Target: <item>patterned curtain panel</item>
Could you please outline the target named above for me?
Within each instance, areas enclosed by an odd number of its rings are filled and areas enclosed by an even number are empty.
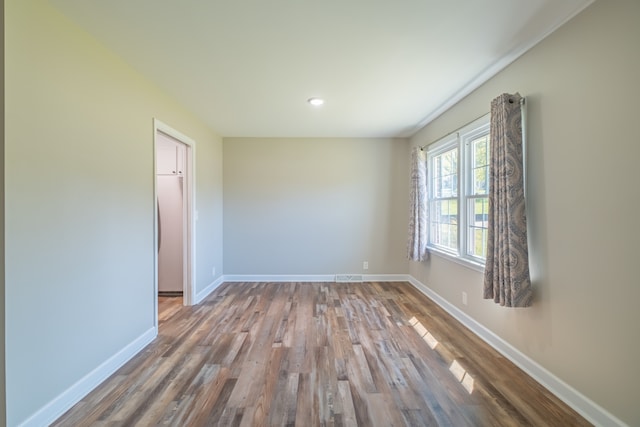
[[[532,302],[532,292],[529,271],[524,186],[524,176],[522,134],[522,111],[520,95],[503,94],[491,102],[491,139],[489,207],[489,220],[487,254],[484,277],[484,298],[493,300],[502,306],[513,307],[529,307]]]
[[[427,186],[426,153],[419,147],[414,147],[412,152],[410,200],[410,216],[409,227],[408,250],[408,259],[415,261],[422,261],[428,258],[427,245]]]

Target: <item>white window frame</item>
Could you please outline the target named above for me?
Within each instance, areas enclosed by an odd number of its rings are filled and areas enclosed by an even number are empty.
[[[428,211],[428,242],[427,246],[430,250],[453,257],[458,257],[459,253],[460,223],[459,219],[460,215],[460,185],[461,159],[458,138],[455,134],[446,137],[429,147],[427,151],[427,165]],[[457,170],[457,187],[455,199],[458,207],[458,220],[457,225],[458,229],[457,238],[458,243],[457,248],[453,249],[443,245],[439,245],[432,241],[433,236],[432,232],[432,221],[435,217],[432,207],[432,202],[435,200],[443,201],[452,199],[453,197],[435,198],[436,190],[434,186],[433,174],[434,170],[433,163],[434,158],[455,149],[458,151]]]
[[[429,214],[428,219],[428,230],[431,231],[433,214],[431,207],[432,196],[435,194],[433,186],[433,173],[432,161],[434,157],[457,147],[458,153],[458,187],[457,191],[458,213],[458,226],[457,247],[455,251],[435,244],[431,241],[431,236],[429,232],[427,248],[433,253],[478,271],[484,271],[485,259],[468,254],[469,234],[468,224],[469,202],[475,198],[472,194],[473,186],[471,163],[472,158],[471,147],[471,142],[479,137],[489,134],[490,116],[487,114],[453,133],[444,137],[427,147],[427,181]]]

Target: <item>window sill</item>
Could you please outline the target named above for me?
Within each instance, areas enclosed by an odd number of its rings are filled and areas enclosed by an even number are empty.
[[[436,256],[443,258],[460,265],[470,269],[478,272],[483,273],[485,268],[483,264],[478,263],[471,260],[458,257],[445,252],[440,250],[436,248],[428,248],[429,253]]]

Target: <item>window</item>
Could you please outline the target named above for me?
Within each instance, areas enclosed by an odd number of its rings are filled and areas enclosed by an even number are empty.
[[[455,259],[473,267],[480,267],[484,265],[486,253],[488,217],[489,155],[490,151],[489,114],[460,129],[457,133],[446,137],[431,145],[427,151],[428,172],[429,248],[433,251]]]
[[[429,198],[429,245],[436,249],[453,254],[457,254],[458,246],[458,226],[459,222],[458,201],[459,152],[457,141],[454,139],[442,145],[440,149],[434,152],[428,151],[427,156],[428,160]]]

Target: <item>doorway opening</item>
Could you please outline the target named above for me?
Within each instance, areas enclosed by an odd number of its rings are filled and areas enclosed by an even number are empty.
[[[155,177],[154,182],[155,216],[154,238],[155,244],[154,257],[155,275],[154,296],[155,304],[155,327],[158,328],[158,296],[169,296],[182,297],[182,305],[192,305],[195,296],[194,283],[194,247],[195,240],[194,199],[194,160],[195,142],[174,129],[154,118],[154,165]]]

